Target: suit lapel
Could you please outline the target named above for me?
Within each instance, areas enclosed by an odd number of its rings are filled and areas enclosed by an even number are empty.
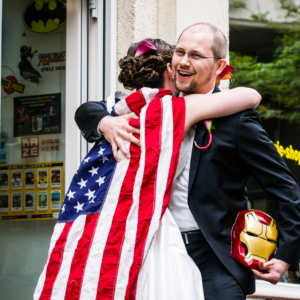
[[[188,192],[190,192],[192,186],[197,172],[200,159],[202,152],[202,150],[197,149],[193,144],[192,151],[191,162],[189,176],[189,183]],[[197,125],[197,129],[196,129],[194,141],[196,141],[197,145],[202,146],[204,137],[206,132],[206,128],[205,130],[202,120]]]
[[[200,161],[201,155],[203,151],[198,149],[193,145],[192,152],[190,169],[189,176],[189,182],[188,193],[189,193],[193,184],[198,168]],[[203,140],[207,131],[204,126],[202,121],[198,122],[197,127],[195,134],[195,138],[194,139],[199,146],[203,146]],[[220,91],[220,90],[216,84],[213,93],[221,92]]]

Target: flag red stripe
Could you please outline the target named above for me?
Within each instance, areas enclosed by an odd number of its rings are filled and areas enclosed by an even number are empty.
[[[90,252],[90,248],[92,244],[95,232],[99,218],[100,214],[98,213],[94,215],[86,215],[86,221],[84,229],[82,236],[78,242],[77,247],[74,254],[70,270],[70,274],[68,279],[66,292],[65,297],[66,300],[73,299],[71,300],[76,300],[80,298],[80,296],[84,274],[87,261]]]
[[[64,249],[66,244],[69,232],[73,224],[73,222],[69,222],[71,223],[66,223],[63,230],[54,247],[50,256],[49,262],[47,267],[46,276],[43,288],[41,295],[39,299],[42,300],[49,300],[51,297],[52,292],[54,284],[60,268],[63,258]]]
[[[145,163],[143,180],[141,188],[138,218],[138,224],[135,248],[133,261],[129,275],[129,281],[127,287],[125,299],[127,300],[135,298],[138,274],[143,260],[144,253],[144,249],[155,206],[157,173],[160,154],[161,152],[161,141],[162,119],[162,103],[161,99],[154,99],[149,105],[146,112],[145,129]]]
[[[170,195],[172,190],[173,183],[177,168],[180,151],[181,144],[183,137],[185,121],[185,113],[186,107],[184,98],[178,97],[172,97],[173,121],[173,150],[168,178],[167,184],[167,188],[165,192],[162,211],[161,218],[169,204]]]
[[[126,97],[126,103],[127,105],[130,109],[132,111],[138,116],[139,116],[142,109],[147,103],[147,102],[144,97],[143,91],[141,90],[139,90]],[[162,98],[166,95],[172,95],[172,91],[163,89],[159,89],[159,97]]]
[[[121,254],[124,237],[125,235],[126,223],[133,200],[133,192],[136,174],[138,170],[141,152],[141,148],[131,143],[130,147],[131,159],[123,183],[115,212],[103,255],[97,292],[96,300],[104,300],[113,299],[117,277]]]

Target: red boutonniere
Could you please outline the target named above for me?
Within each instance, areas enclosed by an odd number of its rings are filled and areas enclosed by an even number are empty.
[[[226,66],[223,70],[218,76],[216,80],[216,84],[219,86],[220,85],[220,81],[223,80],[227,79],[229,80],[233,79],[233,75],[229,72],[231,72],[235,70],[234,67],[230,66],[231,65],[226,65]]]
[[[195,140],[194,143],[195,145],[198,149],[203,150],[209,148],[211,146],[212,140],[213,139],[211,130],[214,129],[215,129],[215,125],[213,124],[213,120],[204,120],[203,123],[209,134],[209,141],[207,146],[203,147],[199,147],[196,142]]]
[[[213,120],[204,120],[203,123],[209,134],[209,141],[207,146],[203,147],[199,147],[196,142],[195,140],[194,143],[195,145],[198,149],[203,150],[208,148],[211,146],[212,140],[213,139],[211,130],[214,129],[215,129],[215,124],[213,124]],[[218,76],[216,80],[216,83],[219,87],[221,79],[222,80],[228,79],[230,80],[234,77],[231,75],[233,74],[229,73],[235,70],[234,67],[230,66],[231,65],[226,65],[226,66],[223,70]]]

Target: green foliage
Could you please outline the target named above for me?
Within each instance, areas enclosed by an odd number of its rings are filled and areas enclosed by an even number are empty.
[[[244,2],[238,1],[234,1],[230,6],[231,8],[235,8],[239,9],[240,8],[248,10],[251,14],[251,17],[254,21],[259,22],[269,22],[269,18],[268,20],[267,15],[270,13],[268,12],[255,14],[250,10],[249,10]]]
[[[259,22],[269,22],[269,18],[268,20],[267,15],[270,13],[268,12],[265,13],[251,14],[251,17],[254,21]]]
[[[295,5],[294,0],[279,0],[281,4],[282,9],[286,10],[286,17],[290,19],[291,15],[295,20],[287,25],[277,25],[271,27],[276,28],[278,34],[277,39],[278,47],[272,61],[268,63],[264,63],[258,62],[256,57],[246,56],[233,52],[230,53],[230,63],[237,70],[233,72],[234,80],[234,86],[245,86],[254,88],[262,95],[264,104],[259,106],[258,110],[261,116],[266,119],[273,118],[280,118],[300,122],[300,17],[300,6]]]
[[[233,2],[230,6],[233,8],[242,8],[246,9],[246,4],[240,1],[237,1]]]

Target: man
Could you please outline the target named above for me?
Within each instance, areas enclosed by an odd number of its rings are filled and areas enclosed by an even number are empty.
[[[245,185],[251,174],[279,206],[278,228],[280,233],[278,249],[274,259],[267,263],[260,262],[260,266],[266,273],[255,271],[256,276],[276,284],[289,267],[297,269],[300,249],[300,192],[297,183],[260,124],[258,112],[248,110],[234,115],[218,119],[213,135],[213,143],[207,150],[199,150],[193,144],[194,140],[200,147],[208,144],[208,134],[201,121],[188,134],[191,148],[190,161],[175,181],[171,195],[169,207],[182,233],[187,250],[201,271],[205,296],[205,300],[232,299],[245,299],[247,294],[255,292],[254,275],[250,270],[233,259],[230,253],[230,232],[238,212],[247,209],[247,200],[245,196]],[[223,34],[213,25],[199,23],[188,28],[180,35],[172,61],[172,68],[175,78],[177,89],[185,94],[219,92],[215,82],[220,65],[224,65],[227,49],[227,41]],[[123,153],[129,155],[123,144],[123,139],[136,143],[139,142],[129,134],[138,131],[126,123],[131,116],[126,116],[113,118],[107,117],[103,109],[98,110],[103,104],[93,102],[79,109],[75,119],[89,141],[97,138],[96,127],[100,120],[99,129],[112,145],[116,155],[117,145]],[[92,124],[86,124],[81,120],[86,112]]]

